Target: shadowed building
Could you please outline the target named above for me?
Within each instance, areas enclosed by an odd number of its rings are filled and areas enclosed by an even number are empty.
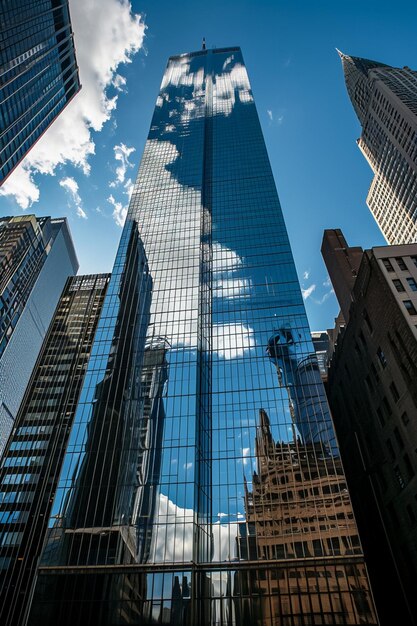
[[[376,221],[388,243],[395,244],[409,243],[417,241],[417,72],[408,67],[397,68],[381,63],[340,53],[348,94],[363,129],[357,144],[373,170],[374,176],[367,198],[367,203]]]
[[[367,561],[382,623],[388,626],[394,623],[415,624],[417,609],[414,581],[417,575],[417,545],[416,540],[417,518],[417,311],[417,243],[394,246],[377,247],[365,251],[351,294],[348,324],[339,333],[329,369],[328,395]],[[333,279],[331,269],[328,264],[329,275]]]

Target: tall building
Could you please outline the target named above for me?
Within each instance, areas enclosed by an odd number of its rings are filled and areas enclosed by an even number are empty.
[[[10,433],[27,385],[57,303],[68,276],[77,272],[78,263],[66,219],[37,218],[31,214],[25,216],[0,218],[0,456]]]
[[[364,252],[362,262],[352,288],[348,323],[338,336],[329,371],[328,395],[360,531],[382,624],[389,626],[393,623],[415,625],[417,612],[414,583],[417,573],[417,546],[416,539],[417,517],[417,458],[417,243],[373,248]],[[329,262],[331,255],[328,248],[326,262],[331,280],[341,281],[336,262]],[[340,250],[336,249],[334,254],[338,258]],[[347,246],[346,255],[351,253]]]
[[[348,495],[338,487],[345,481],[284,222],[244,62],[239,48],[218,48],[170,57],[163,79],[86,374],[51,514],[29,624],[115,625],[119,624],[234,625],[378,624]],[[250,510],[247,490],[262,454],[273,454],[277,477],[285,481],[290,457],[298,489],[267,490],[262,494],[263,522]],[[293,496],[307,515],[286,520],[285,549],[263,549],[269,509],[273,534],[276,506]],[[258,414],[267,414],[270,437],[282,443],[286,453],[263,452],[258,441]],[[327,500],[315,520],[309,519],[316,495],[322,504],[324,493]],[[306,566],[324,580],[307,579]],[[277,582],[303,579],[302,585]]]
[[[341,59],[348,93],[363,129],[357,144],[373,170],[374,176],[367,198],[367,203],[376,221],[388,243],[395,244],[417,242],[417,72],[407,67],[400,69],[385,64],[351,56],[339,52]]]
[[[22,406],[16,419],[13,435],[9,440],[4,454],[0,475],[0,621],[5,626],[17,626],[25,623],[36,577],[36,569],[47,527],[48,520],[68,440],[98,321],[109,280],[109,274],[72,277],[68,278],[54,315],[31,378]]]
[[[11,2],[1,2],[0,10],[0,186],[66,105],[80,89],[80,85],[68,4],[68,0],[15,0]]]

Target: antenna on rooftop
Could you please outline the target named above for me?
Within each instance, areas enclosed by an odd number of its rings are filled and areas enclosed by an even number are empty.
[[[205,37],[203,37],[202,44],[202,50],[206,50],[206,42]]]

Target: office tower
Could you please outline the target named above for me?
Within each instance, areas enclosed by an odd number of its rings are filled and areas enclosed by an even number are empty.
[[[65,219],[37,218],[31,214],[26,216],[0,218],[0,456],[10,433],[33,368],[54,311],[68,275],[76,273],[78,264],[68,225]]]
[[[349,497],[332,491],[340,461],[284,222],[244,62],[239,48],[222,48],[170,57],[165,71],[92,352],[49,523],[49,535],[42,556],[29,624],[239,624],[274,625],[315,623],[378,624],[357,538],[353,550],[337,552],[336,541],[354,533],[354,520],[345,520]],[[268,415],[271,437],[291,450],[308,450],[309,476],[293,467],[298,488],[291,493],[300,504],[314,497],[312,481],[320,475],[327,500],[317,519],[331,533],[318,540],[316,554],[312,554],[309,519],[287,524],[286,542],[295,546],[283,559],[277,550],[263,551],[265,526],[248,520],[245,485],[252,483],[258,460],[256,445],[259,411]],[[301,588],[294,582],[305,577],[307,559],[312,569],[325,573],[326,584],[305,580]],[[139,235],[148,260],[150,277],[144,274]],[[271,491],[264,504],[271,509],[274,496]],[[283,580],[277,604],[278,580]]]
[[[414,624],[417,613],[414,584],[417,573],[417,548],[415,538],[417,519],[417,462],[416,458],[417,440],[416,418],[417,402],[417,243],[405,245],[378,247],[365,251],[353,288],[348,323],[338,336],[335,351],[329,369],[328,393],[343,460],[368,564],[377,605],[380,609],[381,623],[389,625],[393,623]],[[331,280],[333,263],[327,263]],[[341,254],[337,248],[335,256]],[[385,564],[381,573],[381,563]]]
[[[109,281],[109,274],[68,277],[31,378],[22,406],[16,419],[14,432],[7,445],[0,474],[0,620],[3,625],[16,626],[25,622],[36,576],[36,569],[47,527],[52,502],[56,488],[73,419],[104,298]]]
[[[80,86],[68,5],[68,0],[15,0],[11,2],[2,2],[0,8],[0,34],[1,38],[0,57],[0,185],[79,90]]]
[[[374,177],[367,198],[367,203],[377,223],[388,243],[393,244],[411,243],[417,241],[417,72],[407,67],[395,68],[385,64],[346,55],[338,51],[341,59],[348,93],[362,128],[362,132],[358,141],[358,145],[374,173]]]

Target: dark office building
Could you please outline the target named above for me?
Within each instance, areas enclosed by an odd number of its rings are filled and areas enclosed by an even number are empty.
[[[205,625],[304,626],[308,624],[378,624],[361,549],[357,537],[354,519],[336,516],[350,510],[349,493],[335,494],[344,482],[339,455],[286,230],[242,54],[239,48],[219,48],[171,57],[166,68],[98,328],[50,518],[48,538],[40,562],[39,577],[29,624],[94,626],[138,624]],[[300,466],[297,491],[312,490],[309,512],[327,495],[332,516],[324,509],[316,519],[332,529],[320,554],[313,551],[312,521],[302,519],[286,525],[288,552],[259,550],[252,560],[251,545],[263,546],[266,523],[256,523],[246,502],[245,481],[250,482],[259,459],[257,417],[261,408],[268,416],[271,438],[282,443],[287,453],[275,459],[279,467],[293,457],[293,468]],[[279,569],[288,581],[291,571],[301,571],[306,564],[323,573],[321,582],[278,589],[273,573]],[[264,502],[275,525],[275,500],[282,501],[289,490],[265,492]],[[336,582],[335,552],[341,546],[337,558],[344,581]],[[309,555],[298,548],[303,532]],[[286,601],[275,601],[281,592]]]
[[[71,428],[93,341],[109,280],[109,274],[69,277],[60,299],[27,390],[24,401],[17,417],[12,435],[5,450],[0,475],[0,620],[3,625],[17,626],[25,623],[36,577],[36,570]]]
[[[69,12],[68,0],[4,0],[0,5],[0,185],[55,119],[66,105],[80,89],[80,85]]]
[[[329,371],[328,393],[336,430],[366,556],[381,622],[389,626],[394,623],[411,625],[416,623],[417,609],[415,582],[417,574],[417,341],[417,243],[366,250],[352,290],[348,325],[339,333]],[[326,264],[332,281],[332,264]]]
[[[0,456],[7,441],[48,327],[68,276],[77,272],[78,264],[68,225],[66,219],[36,218],[33,214],[24,216],[0,218]]]

